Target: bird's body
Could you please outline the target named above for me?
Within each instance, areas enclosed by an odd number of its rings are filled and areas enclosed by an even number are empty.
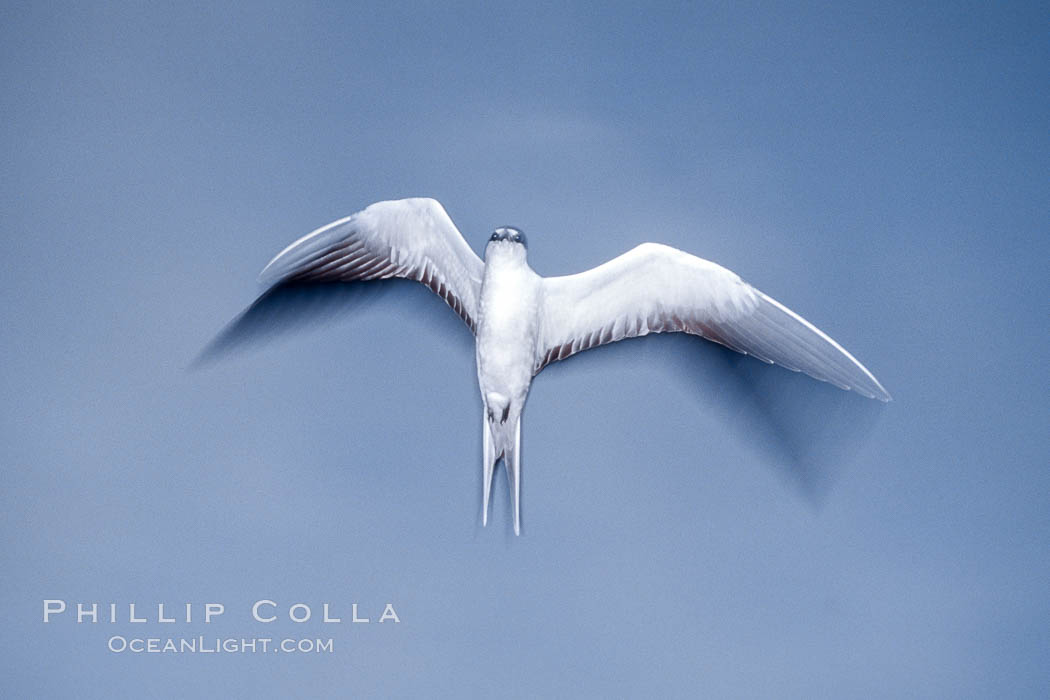
[[[532,379],[540,321],[541,279],[528,265],[522,247],[513,243],[494,241],[487,247],[485,272],[482,284],[476,336],[476,354],[479,385],[483,399],[492,392],[510,398],[513,407],[523,403]]]
[[[485,255],[486,266],[482,283],[476,339],[476,360],[479,386],[484,406],[483,423],[483,497],[486,505],[482,520],[487,524],[487,510],[493,470],[497,460],[503,456],[514,495],[516,531],[520,520],[520,420],[535,368],[541,316],[542,280],[527,264],[524,245],[498,239],[489,242]]]
[[[379,202],[356,214],[316,230],[286,248],[268,264],[260,277],[279,283],[290,281],[347,281],[402,277],[419,281],[444,298],[475,334],[477,373],[483,408],[483,522],[486,522],[493,468],[503,458],[513,496],[515,532],[520,528],[520,462],[521,416],[533,377],[548,364],[592,347],[650,333],[681,331],[700,336],[755,357],[884,401],[890,398],[875,377],[838,344],[807,321],[716,264],[663,245],[647,242],[600,266],[576,275],[544,278],[529,267],[524,236],[517,228],[498,228],[487,242],[484,261],[474,254],[439,203],[427,198]]]

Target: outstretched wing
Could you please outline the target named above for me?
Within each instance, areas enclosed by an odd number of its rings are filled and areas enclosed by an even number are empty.
[[[891,398],[874,376],[840,345],[803,318],[741,280],[736,274],[714,263],[664,245],[645,243],[606,263],[580,274],[544,279],[544,309],[536,374],[546,365],[592,347],[650,333],[681,331],[701,336],[742,353],[804,373],[868,397],[887,401]]]
[[[324,226],[292,243],[274,258],[259,275],[262,281],[276,284],[291,281],[352,281],[401,277],[421,282],[443,298],[471,329],[475,331],[484,264],[468,245],[439,202],[428,197],[378,202],[357,213]]]

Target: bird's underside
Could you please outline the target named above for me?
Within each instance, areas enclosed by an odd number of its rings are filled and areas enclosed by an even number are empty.
[[[503,458],[513,499],[515,533],[520,532],[520,420],[531,379],[547,365],[593,347],[650,333],[686,332],[871,398],[888,401],[890,396],[869,371],[836,342],[800,316],[754,288],[723,267],[668,246],[647,242],[591,270],[568,276],[542,278],[528,266],[523,234],[512,228],[497,229],[487,242],[484,261],[473,252],[440,204],[433,199],[419,198],[381,202],[319,229],[291,244],[271,261],[259,276],[265,282],[370,280],[399,277],[420,281],[443,298],[475,334],[477,367],[483,405],[483,524],[486,520],[494,463]]]

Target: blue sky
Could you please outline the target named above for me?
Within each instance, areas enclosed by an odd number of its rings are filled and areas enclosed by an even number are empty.
[[[1050,447],[1045,366],[1050,142],[1044,9],[1035,4],[743,4],[702,5],[290,4],[148,6],[142,5],[5,7],[0,25],[2,285],[0,596],[4,696],[384,695],[846,697],[1045,697],[1050,690]],[[896,399],[886,407],[684,337],[650,337],[587,353],[546,369],[534,383],[523,421],[523,536],[513,538],[505,481],[498,475],[490,527],[480,528],[480,409],[470,332],[427,290],[399,284],[325,305],[300,327],[281,319],[205,368],[188,369],[203,347],[262,292],[254,278],[268,259],[297,236],[377,200],[418,195],[438,197],[478,253],[492,227],[511,223],[529,234],[531,266],[544,275],[578,272],[652,239],[725,264],[835,337],[876,374]],[[281,635],[334,637],[333,655],[134,655],[107,652],[111,635]],[[43,599],[93,602],[224,602],[229,612],[212,625],[41,623]],[[398,607],[399,625],[256,624],[246,610],[258,600]]]

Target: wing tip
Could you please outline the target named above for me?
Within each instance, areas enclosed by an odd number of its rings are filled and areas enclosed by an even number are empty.
[[[880,401],[884,403],[889,403],[893,401],[893,397],[878,383],[878,391],[872,398]]]
[[[877,400],[883,403],[888,403],[892,401],[892,397],[878,381],[871,377],[874,386],[866,388],[862,388],[858,386],[847,387],[847,389],[858,393],[867,398]]]
[[[286,281],[295,271],[296,266],[302,262],[303,256],[315,251],[329,239],[332,231],[354,220],[360,212],[330,222],[300,237],[288,245],[269,261],[260,272],[257,277],[258,281],[271,286],[280,282]]]
[[[297,271],[295,264],[291,264],[286,260],[282,260],[286,257],[283,253],[274,257],[257,275],[257,281],[262,285],[268,287],[272,287],[287,281],[295,276]]]
[[[278,255],[265,265],[263,269],[257,274],[257,281],[266,286],[271,286],[281,281],[285,275],[285,273],[277,270],[275,266],[281,256]]]
[[[852,363],[853,367],[860,370],[869,386],[865,389],[855,385],[851,386],[844,386],[833,381],[827,380],[841,388],[855,391],[868,398],[878,400],[884,403],[892,402],[892,397],[870,371],[842,346],[832,338],[808,321],[773,298],[760,291],[756,290],[760,297],[808,328],[836,349]]]
[[[877,400],[884,403],[888,403],[892,401],[892,397],[889,393],[868,369],[862,365],[851,356],[854,362],[863,372],[868,381],[866,386],[863,390],[859,387],[851,387],[868,398]]]

